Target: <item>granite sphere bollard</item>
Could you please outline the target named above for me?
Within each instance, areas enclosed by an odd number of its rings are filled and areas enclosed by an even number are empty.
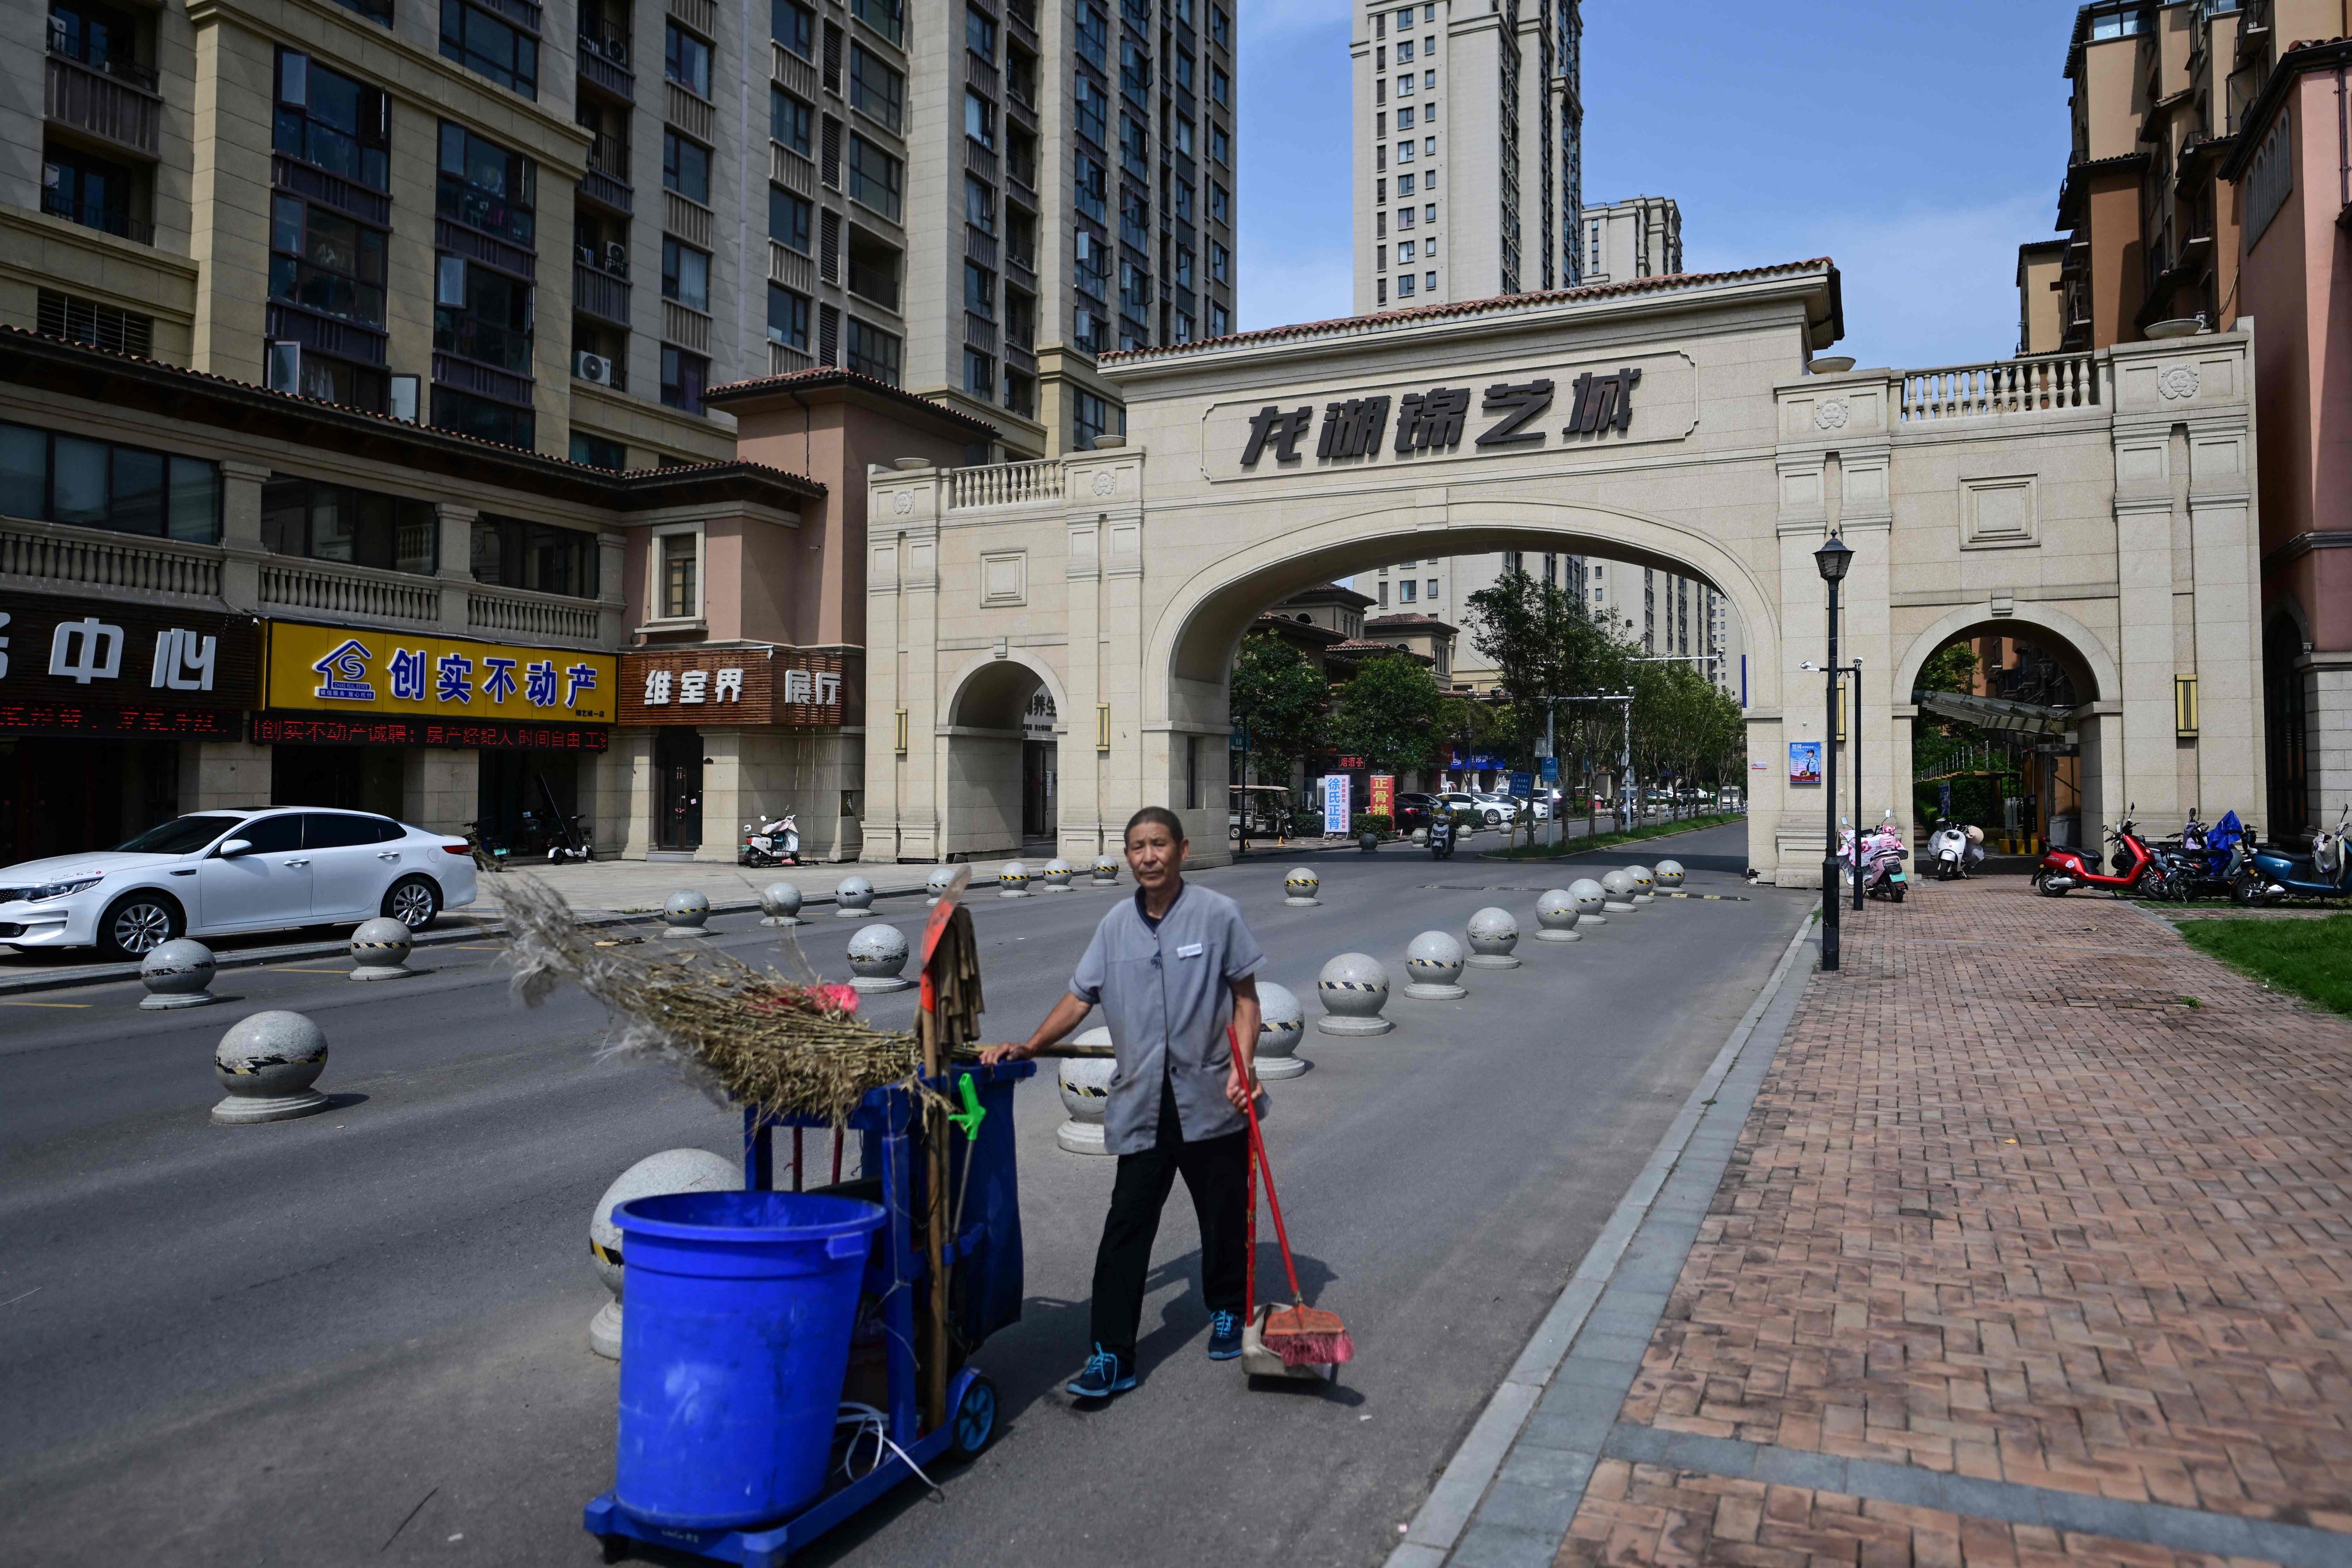
[[[378,918],[362,922],[353,931],[349,948],[355,965],[349,977],[353,981],[369,982],[408,977],[417,973],[405,963],[414,948],[414,934],[403,921],[389,918]]]
[[[802,923],[800,913],[804,897],[796,885],[787,881],[778,881],[769,885],[759,896],[763,913],[762,925],[772,927],[790,927]]]
[[[1429,1000],[1458,1000],[1468,994],[1459,982],[1466,958],[1462,944],[1445,931],[1429,931],[1416,936],[1409,945],[1405,962],[1408,982],[1403,994],[1408,998]]]
[[[590,1346],[596,1353],[617,1362],[621,1354],[624,1278],[623,1238],[611,1218],[613,1208],[639,1197],[740,1189],[744,1174],[739,1163],[703,1149],[675,1149],[648,1156],[625,1170],[605,1191],[592,1213],[589,1233],[593,1268],[613,1298],[593,1315],[589,1327]]]
[[[1579,900],[1570,889],[1553,889],[1539,896],[1537,906],[1538,931],[1536,940],[1550,942],[1573,942],[1582,940],[1575,929],[1581,917]]]
[[[1633,913],[1637,908],[1633,900],[1635,886],[1631,877],[1622,869],[1607,872],[1601,880],[1605,898],[1604,910],[1610,913]]]
[[[1005,862],[1001,868],[997,877],[998,895],[1001,899],[1026,898],[1034,894],[1030,886],[1031,875],[1025,864],[1017,860]]]
[[[1261,1081],[1293,1078],[1308,1070],[1309,1063],[1296,1055],[1307,1025],[1301,1002],[1291,990],[1276,983],[1261,980],[1257,987],[1261,1009],[1261,1022],[1254,1057],[1256,1075]]]
[[[216,1124],[241,1125],[295,1119],[328,1109],[330,1098],[312,1087],[327,1062],[328,1046],[323,1033],[307,1016],[289,1011],[264,1011],[242,1018],[225,1034],[215,1052],[215,1071],[227,1096],[211,1110],[211,1120]]]
[[[1516,918],[1499,907],[1489,907],[1476,911],[1465,924],[1472,952],[1466,961],[1470,967],[1499,970],[1519,968],[1524,962],[1513,953],[1520,933]]]
[[[888,994],[908,989],[915,983],[902,975],[911,952],[906,935],[892,925],[877,922],[866,926],[852,937],[846,950],[854,975],[851,984],[861,994]]]
[[[1390,1033],[1396,1026],[1381,1015],[1391,994],[1387,972],[1375,957],[1359,952],[1345,952],[1328,962],[1318,975],[1318,994],[1325,1014],[1316,1020],[1318,1030],[1334,1036],[1370,1036]]]
[[[667,939],[696,938],[712,935],[705,925],[711,912],[709,897],[698,890],[683,889],[670,895],[662,908],[667,923],[660,934]]]
[[[1118,879],[1118,861],[1107,854],[1098,854],[1092,862],[1091,874],[1093,885],[1099,887],[1115,886]]]
[[[954,879],[959,868],[951,865],[942,865],[935,868],[928,877],[925,883],[926,907],[935,907],[946,896]]]
[[[1067,860],[1056,858],[1048,861],[1044,869],[1042,891],[1049,893],[1070,891],[1074,868]]]
[[[1633,901],[1638,906],[1654,902],[1654,879],[1649,868],[1636,864],[1624,868],[1625,874],[1633,883]]]
[[[1284,883],[1286,897],[1284,902],[1286,907],[1316,907],[1319,905],[1319,876],[1310,868],[1297,867],[1286,873]]]
[[[1056,1145],[1068,1152],[1085,1155],[1106,1155],[1104,1122],[1109,1088],[1117,1070],[1117,1061],[1110,1058],[1070,1058],[1060,1060],[1057,1078],[1060,1095],[1070,1118],[1055,1131]],[[1072,1044],[1108,1046],[1112,1043],[1108,1027],[1097,1027],[1076,1036]]]
[[[1378,852],[1381,841],[1379,833],[1368,828],[1360,832],[1358,837],[1359,847],[1361,853],[1371,854]]]
[[[862,918],[869,912],[875,899],[875,890],[870,880],[861,876],[852,876],[844,879],[837,886],[835,892],[835,918]]]
[[[160,944],[147,954],[141,964],[141,980],[148,994],[138,1004],[142,1010],[177,1009],[209,1005],[220,1000],[208,991],[217,967],[212,951],[203,943],[184,937]]]
[[[1686,874],[1685,868],[1676,860],[1664,859],[1656,863],[1653,872],[1656,882],[1661,889],[1678,889],[1683,887]]]
[[[1587,878],[1573,880],[1567,890],[1575,901],[1580,916],[1580,924],[1583,926],[1601,926],[1608,923],[1604,911],[1607,900],[1606,891],[1600,881]]]

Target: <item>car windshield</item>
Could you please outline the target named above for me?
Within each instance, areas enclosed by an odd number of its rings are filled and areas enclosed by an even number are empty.
[[[242,819],[239,816],[205,814],[180,817],[154,826],[118,847],[121,852],[173,855],[187,854],[205,847]]]

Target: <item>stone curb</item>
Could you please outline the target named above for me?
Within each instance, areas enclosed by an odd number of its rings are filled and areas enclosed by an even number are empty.
[[[1800,920],[1771,976],[1736,1026],[1461,1445],[1387,1561],[1387,1568],[1439,1568],[1443,1564],[1519,1564],[1548,1568],[1566,1534],[1591,1472],[1706,1210],[1809,976],[1796,963],[1814,937],[1811,920]],[[1748,1053],[1761,1035],[1768,1049]]]

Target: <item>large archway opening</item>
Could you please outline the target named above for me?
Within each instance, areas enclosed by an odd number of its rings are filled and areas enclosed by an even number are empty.
[[[1053,855],[1059,811],[1059,735],[1063,721],[1057,698],[1044,671],[1016,658],[990,658],[967,672],[955,688],[946,709],[947,774],[942,810],[944,858],[954,860],[1005,855]]]

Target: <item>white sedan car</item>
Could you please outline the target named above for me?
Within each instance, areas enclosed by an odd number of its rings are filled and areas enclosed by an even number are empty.
[[[467,841],[369,814],[313,807],[195,813],[159,825],[112,850],[62,856],[0,868],[0,942],[26,950],[95,946],[110,959],[138,958],[168,940],[394,918],[420,931],[445,908],[466,906],[477,898],[476,870]]]

